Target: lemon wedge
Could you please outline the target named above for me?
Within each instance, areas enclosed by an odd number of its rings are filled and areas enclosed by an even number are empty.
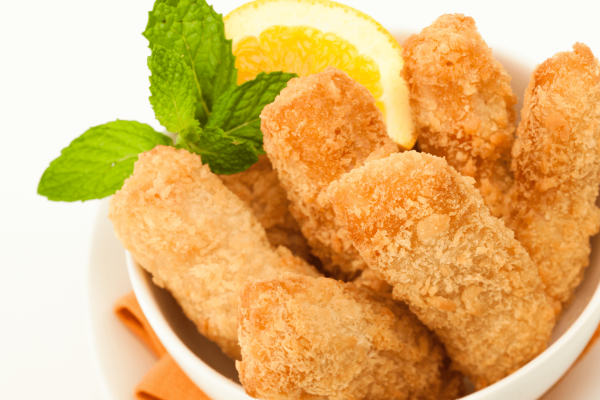
[[[226,37],[233,40],[233,52],[236,56],[239,84],[252,79],[260,72],[285,71],[304,76],[322,71],[328,66],[338,68],[363,85],[372,93],[384,115],[390,137],[406,150],[412,148],[416,140],[416,134],[409,105],[408,87],[400,75],[403,64],[402,49],[392,35],[373,19],[365,14],[347,6],[327,0],[258,0],[244,5],[224,17]]]

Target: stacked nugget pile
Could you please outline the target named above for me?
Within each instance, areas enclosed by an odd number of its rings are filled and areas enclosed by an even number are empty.
[[[261,114],[267,160],[245,173],[219,179],[193,153],[160,146],[139,157],[134,173],[111,201],[110,215],[119,238],[159,286],[169,289],[201,333],[218,343],[235,360],[246,393],[260,399],[452,399],[461,396],[463,373],[479,390],[512,373],[544,351],[561,308],[570,301],[589,261],[589,238],[600,228],[600,210],[594,205],[600,183],[600,66],[586,45],[576,44],[573,52],[559,53],[536,68],[526,92],[521,122],[517,130],[510,78],[477,32],[473,19],[459,15],[445,15],[405,43],[403,75],[410,87],[411,104],[421,151],[400,152],[387,135],[385,124],[370,92],[340,71],[332,69],[292,81]],[[320,272],[308,263],[318,258]]]

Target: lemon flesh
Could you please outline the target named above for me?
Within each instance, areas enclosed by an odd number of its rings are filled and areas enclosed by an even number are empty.
[[[356,47],[331,32],[326,34],[314,28],[301,26],[297,27],[274,26],[261,33],[259,38],[251,36],[245,37],[238,41],[232,50],[236,57],[236,66],[239,70],[238,77],[238,85],[250,80],[262,71],[268,72],[279,71],[292,71],[301,76],[305,76],[323,71],[328,65],[344,71],[352,78],[363,85],[378,99],[382,96],[384,90],[381,86],[379,68],[375,62],[369,57],[358,53]],[[378,100],[377,105],[385,113],[384,104]]]

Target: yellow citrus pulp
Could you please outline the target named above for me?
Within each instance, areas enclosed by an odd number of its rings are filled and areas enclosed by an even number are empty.
[[[372,93],[384,115],[390,137],[406,150],[412,148],[416,140],[416,136],[409,105],[407,84],[399,75],[403,64],[400,45],[384,28],[367,15],[344,5],[326,0],[259,0],[247,4],[235,10],[224,18],[226,36],[233,41],[233,52],[236,56],[239,84],[252,79],[259,73],[277,71],[296,72],[300,77],[319,72],[330,66],[343,70],[352,78],[363,85]]]

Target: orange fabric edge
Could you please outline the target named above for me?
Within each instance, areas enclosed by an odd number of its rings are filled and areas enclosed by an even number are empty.
[[[150,370],[139,383],[135,389],[135,398],[139,400],[211,400],[208,396],[201,391],[184,373],[175,362],[169,354],[165,354]]]
[[[160,357],[167,353],[162,344],[150,326],[133,292],[132,292],[122,297],[115,303],[114,312],[124,325],[125,325],[134,333],[159,357]]]

